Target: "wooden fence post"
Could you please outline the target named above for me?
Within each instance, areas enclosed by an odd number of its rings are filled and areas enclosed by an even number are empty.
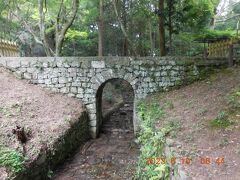
[[[233,54],[233,46],[232,42],[229,46],[229,52],[228,63],[229,67],[231,67],[235,64],[234,63],[233,57],[234,59]]]
[[[2,56],[6,56],[4,57],[9,56],[16,57],[20,56],[19,48],[17,44],[14,42],[9,41],[0,39],[0,57]]]

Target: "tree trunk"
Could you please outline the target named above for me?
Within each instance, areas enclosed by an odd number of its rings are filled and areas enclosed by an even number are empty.
[[[153,36],[152,25],[150,19],[149,22],[149,33],[150,45],[151,49],[150,52],[150,56],[153,56],[154,47]]]
[[[15,17],[20,21],[25,28],[33,37],[36,42],[37,43],[42,45],[48,57],[49,56],[59,56],[61,53],[65,35],[67,31],[72,24],[76,16],[79,5],[79,0],[71,0],[72,4],[71,11],[66,14],[66,13],[62,14],[62,9],[64,5],[64,3],[63,5],[64,0],[61,0],[61,4],[55,22],[55,40],[54,44],[55,48],[55,53],[52,48],[51,50],[51,46],[49,43],[49,39],[48,39],[45,31],[46,29],[45,15],[47,11],[47,0],[38,0],[38,6],[39,20],[38,24],[39,28],[39,33],[38,31],[36,32],[34,31],[34,27],[31,27],[24,18],[20,16],[21,9],[20,9],[16,0],[14,1],[14,5],[15,3],[17,9],[17,13],[13,12],[12,12]]]
[[[40,17],[39,20],[39,26],[40,34],[40,38],[42,42],[42,44],[44,48],[45,52],[47,56],[51,56],[53,55],[49,46],[47,40],[45,32],[45,19],[44,4],[45,3],[44,0],[38,0],[38,4],[39,16]],[[46,10],[46,7],[45,8]]]
[[[216,17],[217,12],[217,8],[214,8],[214,13],[212,19],[211,17],[210,28],[214,30],[215,29]]]
[[[103,36],[104,26],[103,17],[104,19],[103,14],[103,0],[99,0],[99,17],[98,24],[99,28],[98,35],[98,56],[101,56],[99,57],[103,56]]]
[[[164,56],[166,55],[165,44],[165,36],[164,21],[164,0],[159,0],[159,32],[160,48],[160,56]]]
[[[142,43],[142,33],[140,30],[139,34],[138,45],[137,52],[139,56],[143,56],[143,52]]]
[[[233,44],[230,44],[229,48],[229,52],[228,63],[229,67],[231,67],[235,64],[234,63],[233,57],[234,59],[233,54]]]
[[[168,22],[169,36],[169,47],[170,53],[172,50],[172,31],[173,33],[172,26],[172,15],[173,3],[170,1],[168,5]]]
[[[68,19],[67,21],[62,24],[60,24],[60,17],[62,5],[60,7],[59,12],[57,18],[56,24],[55,44],[55,56],[59,56],[61,53],[64,40],[65,36],[66,33],[68,29],[69,29],[73,22],[76,16],[78,10],[79,4],[79,0],[72,0],[72,12],[67,19]],[[61,25],[61,29],[60,27]]]
[[[239,25],[240,19],[238,19],[237,24],[237,28],[236,26],[237,31],[236,33],[238,38],[239,32]]]
[[[127,16],[125,6],[126,8],[126,0],[123,0],[123,25],[126,31],[127,31]],[[128,41],[126,37],[124,37],[123,48],[123,56],[127,56],[128,54]]]
[[[137,54],[132,42],[129,38],[123,24],[121,20],[121,18],[118,13],[116,2],[116,0],[111,1],[113,2],[114,9],[116,17],[120,25],[121,30],[129,45],[131,46],[133,54],[136,56]]]

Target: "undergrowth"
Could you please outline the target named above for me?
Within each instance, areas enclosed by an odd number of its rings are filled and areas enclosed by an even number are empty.
[[[147,103],[141,102],[138,106],[138,112],[141,119],[140,125],[141,127],[141,131],[137,140],[141,147],[140,150],[140,154],[137,168],[135,176],[135,179],[152,180],[170,179],[170,168],[169,164],[165,163],[155,164],[147,164],[147,158],[165,158],[165,154],[164,151],[166,143],[166,137],[170,132],[173,128],[173,124],[169,123],[165,125],[160,129],[156,129],[154,125],[156,121],[162,117],[164,113],[163,109],[157,102]]]
[[[240,87],[236,89],[228,96],[227,97],[228,105],[229,105],[231,109],[235,109],[235,110],[240,108]]]
[[[231,95],[226,96],[227,104],[227,109],[226,107],[225,111],[220,111],[215,119],[211,120],[210,122],[210,126],[214,128],[219,128],[223,129],[227,128],[235,123],[236,117],[235,117],[240,111],[240,87],[239,87],[235,89],[229,94]]]
[[[220,128],[226,128],[232,124],[232,122],[228,120],[228,116],[226,112],[224,111],[222,111],[218,113],[217,118],[211,121],[210,122],[211,127]]]
[[[24,165],[25,159],[22,154],[12,149],[7,148],[0,145],[0,167],[5,167],[7,168],[9,177],[13,177],[17,174],[22,172],[24,169]]]

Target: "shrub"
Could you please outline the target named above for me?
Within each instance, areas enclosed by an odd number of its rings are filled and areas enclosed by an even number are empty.
[[[9,170],[9,174],[10,176],[14,176],[19,173],[23,171],[24,169],[24,165],[25,157],[24,159],[23,155],[16,151],[5,147],[0,146],[0,166],[4,166],[5,167]]]
[[[148,104],[141,102],[138,107],[138,112],[141,119],[141,131],[137,141],[141,145],[140,151],[140,155],[136,172],[135,179],[150,179],[152,180],[157,179],[157,180],[161,179],[165,179],[169,178],[170,171],[170,167],[167,163],[153,164],[147,164],[146,159],[149,158],[165,158],[164,150],[166,142],[166,136],[172,129],[171,125],[164,126],[164,127],[157,131],[154,126],[155,122],[161,118],[163,114],[163,110],[157,102]]]
[[[227,118],[227,116],[226,112],[222,111],[218,113],[217,118],[211,121],[210,122],[211,127],[221,128],[225,128],[231,125],[232,125],[232,121],[231,123]]]

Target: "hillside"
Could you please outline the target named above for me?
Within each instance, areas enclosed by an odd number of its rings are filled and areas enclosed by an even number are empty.
[[[55,94],[34,85],[28,84],[28,82],[24,80],[18,80],[13,75],[2,68],[0,68],[0,121],[0,175],[0,179],[5,179],[7,170],[10,174],[14,174],[21,170],[22,166],[22,161],[27,164],[29,164],[36,159],[44,147],[51,148],[54,141],[64,134],[67,129],[69,129],[71,123],[69,121],[80,116],[84,109],[80,102],[78,100],[59,94]],[[17,126],[23,127],[27,136],[27,140],[25,148],[26,149],[25,156],[25,161],[22,157],[23,149],[15,134],[12,133],[13,129]],[[12,157],[12,162],[8,161],[3,158],[7,156]],[[3,165],[5,165],[7,169],[1,167]]]
[[[177,128],[173,129],[168,138],[169,146],[173,147],[176,160],[184,170],[189,179],[206,180],[212,179],[217,180],[237,180],[240,176],[240,91],[240,68],[226,69],[212,75],[206,79],[170,92],[161,93],[157,93],[148,97],[144,102],[149,105],[157,103],[164,114],[158,119],[156,131],[160,131],[168,123],[177,124]]]

